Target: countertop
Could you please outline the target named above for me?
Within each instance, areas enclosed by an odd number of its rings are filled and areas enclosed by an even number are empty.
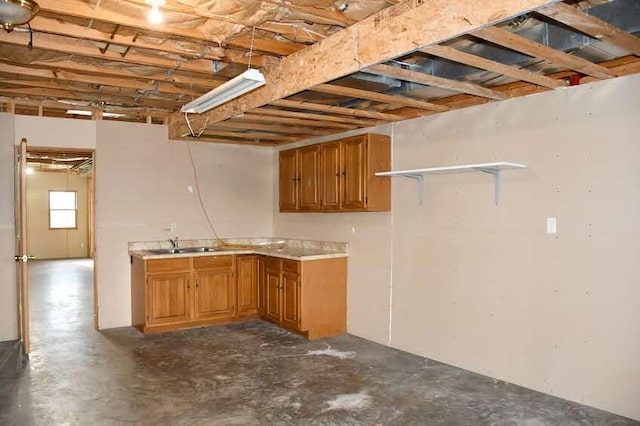
[[[299,240],[277,239],[277,244],[261,239],[255,248],[225,248],[202,252],[168,253],[156,254],[152,250],[168,248],[168,242],[152,242],[130,243],[129,255],[143,259],[160,259],[182,257],[214,256],[240,254],[255,254],[301,261],[348,257],[346,243],[335,243]],[[215,247],[215,242],[208,240],[187,240],[179,247]],[[247,238],[240,241],[248,243]]]

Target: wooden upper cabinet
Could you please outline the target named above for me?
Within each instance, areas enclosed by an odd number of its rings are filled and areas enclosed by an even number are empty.
[[[341,142],[342,150],[342,169],[341,173],[342,183],[342,210],[362,210],[366,208],[367,195],[366,166],[368,142],[366,138],[358,137],[352,137]]]
[[[298,208],[298,195],[297,190],[298,186],[297,181],[297,160],[298,156],[296,150],[288,150],[279,152],[279,180],[280,202],[280,211],[296,211]]]
[[[390,211],[390,177],[376,177],[375,172],[388,171],[391,167],[391,144],[389,136],[372,134],[363,134],[327,143],[317,144],[280,152],[280,211],[319,211],[328,212],[351,211]]]
[[[310,146],[301,148],[297,150],[298,160],[298,176],[297,180],[298,186],[298,205],[300,210],[314,211],[321,210],[320,189],[320,147],[317,145]]]
[[[332,142],[326,143],[320,145],[321,151],[321,159],[320,170],[321,174],[320,183],[322,206],[323,211],[336,211],[341,209],[341,200],[340,177],[341,173],[340,164],[340,152],[341,144],[338,142]]]

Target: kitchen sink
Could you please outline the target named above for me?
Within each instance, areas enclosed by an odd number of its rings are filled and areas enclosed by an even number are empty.
[[[170,248],[156,249],[148,250],[148,253],[156,255],[165,254],[170,254],[193,253],[198,253],[215,251],[215,248],[205,247],[189,247],[187,248]]]

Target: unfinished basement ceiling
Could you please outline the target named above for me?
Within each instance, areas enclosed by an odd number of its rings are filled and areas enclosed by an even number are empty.
[[[79,174],[86,174],[91,172],[93,168],[93,152],[89,151],[72,150],[72,151],[30,148],[27,152],[27,166],[36,171],[42,171],[65,172]]]
[[[482,29],[481,14],[464,2],[373,0],[320,1],[168,0],[161,8],[165,20],[160,26],[147,23],[148,4],[143,0],[38,0],[42,11],[31,21],[34,48],[28,49],[29,33],[25,26],[0,35],[0,97],[17,105],[63,110],[70,108],[126,113],[128,117],[171,115],[171,137],[211,142],[257,144],[271,146],[420,116],[640,72],[640,2],[634,0],[545,2],[533,12],[488,19],[493,25]],[[192,133],[179,107],[244,71],[250,65],[264,70],[268,85],[203,115],[189,114]],[[406,26],[398,31],[437,33],[437,26],[465,19],[470,30],[400,51],[376,52],[375,39],[367,29],[382,33],[407,17]],[[346,50],[354,52],[350,61],[360,61],[358,52],[386,58],[357,67],[351,72],[339,72]],[[536,1],[487,1],[486,10],[515,10],[513,3],[532,4]],[[325,66],[325,78],[310,75],[319,66]],[[424,20],[410,21],[409,16],[419,11]]]

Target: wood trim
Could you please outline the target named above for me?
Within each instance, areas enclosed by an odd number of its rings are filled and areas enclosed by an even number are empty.
[[[487,27],[473,32],[472,35],[481,39],[527,55],[536,58],[543,59],[552,63],[558,65],[601,79],[606,79],[616,76],[605,68],[579,57],[565,53],[521,36],[498,27]]]
[[[557,80],[543,75],[536,74],[526,70],[507,65],[464,52],[448,46],[435,45],[421,49],[419,50],[430,55],[436,56],[477,68],[493,72],[534,84],[552,89],[560,87],[565,87],[569,84],[561,80]]]
[[[212,124],[294,94],[316,85],[324,83],[415,50],[420,47],[440,42],[474,30],[483,26],[501,21],[559,1],[557,0],[496,0],[485,4],[480,8],[465,0],[432,0],[413,7],[406,2],[385,9],[311,46],[290,55],[265,71],[267,85],[243,97],[204,113]],[[180,114],[174,113],[170,120],[170,137],[176,137],[185,133],[186,123]],[[451,16],[461,16],[465,19],[450,19]],[[306,72],[300,73],[302,67]]]
[[[538,13],[577,30],[594,38],[605,41],[624,49],[636,55],[640,56],[640,38],[624,31],[594,16],[589,15],[575,6],[571,6],[564,3],[559,3],[539,10]]]

